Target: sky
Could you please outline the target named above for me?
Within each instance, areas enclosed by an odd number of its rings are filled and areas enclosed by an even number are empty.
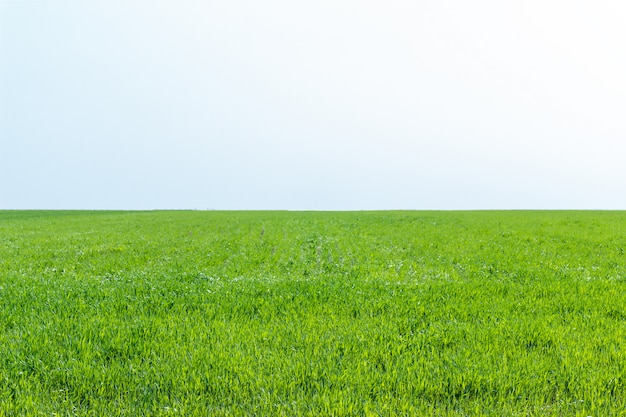
[[[431,209],[443,210],[490,209],[626,209],[626,1],[539,0],[513,1],[461,0],[318,0],[311,2],[284,0],[105,0],[0,0],[0,209],[113,209],[340,210]]]

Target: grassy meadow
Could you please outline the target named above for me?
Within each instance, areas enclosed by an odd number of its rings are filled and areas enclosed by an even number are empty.
[[[0,416],[431,416],[626,416],[626,212],[523,211],[447,212],[274,212],[170,211],[140,212],[0,211]]]

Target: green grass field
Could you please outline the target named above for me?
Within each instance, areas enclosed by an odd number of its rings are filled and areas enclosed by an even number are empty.
[[[0,416],[166,416],[297,415],[352,416],[437,415],[446,416],[626,416],[626,212],[221,212],[217,211],[87,212],[0,211]]]

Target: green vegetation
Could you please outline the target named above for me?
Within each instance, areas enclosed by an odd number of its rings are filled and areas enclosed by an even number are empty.
[[[354,212],[350,213],[266,212],[64,212],[0,211],[0,416],[271,415],[392,416],[396,415],[593,416],[624,415],[626,396],[626,212]]]

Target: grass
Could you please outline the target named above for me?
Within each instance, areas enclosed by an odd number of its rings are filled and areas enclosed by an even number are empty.
[[[584,416],[626,416],[626,212],[294,212],[122,212],[0,211],[0,416],[280,415],[389,416],[401,415]]]

